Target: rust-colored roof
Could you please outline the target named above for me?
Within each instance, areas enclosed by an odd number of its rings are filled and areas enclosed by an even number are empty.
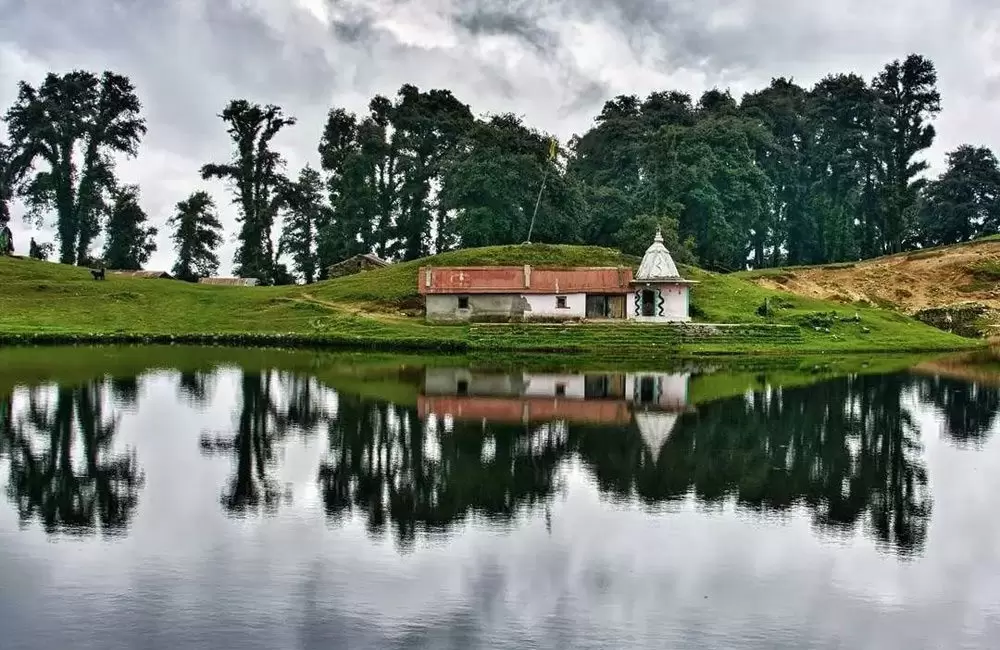
[[[485,420],[495,422],[545,422],[561,420],[580,423],[626,424],[633,420],[629,405],[625,400],[580,400],[544,397],[518,398],[507,398],[464,396],[433,396],[419,395],[418,400],[418,416],[424,418],[431,414],[442,416],[448,415],[458,420]]]
[[[618,294],[630,293],[630,284],[633,278],[632,269],[623,267],[589,267],[567,268],[535,267],[525,266],[439,267],[420,267],[418,279],[418,289],[421,294],[453,294],[457,293],[490,294],[520,293],[525,294],[587,293]]]
[[[206,278],[199,278],[198,283],[209,285],[236,286],[257,286],[259,281],[255,278],[237,278],[215,277],[210,277]]]
[[[123,277],[127,277],[147,279],[172,279],[172,276],[168,273],[164,271],[140,270],[114,270],[108,269],[108,273]]]

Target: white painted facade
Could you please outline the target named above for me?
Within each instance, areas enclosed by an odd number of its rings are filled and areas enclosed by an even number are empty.
[[[672,408],[687,405],[688,398],[689,373],[630,373],[626,375],[625,398],[629,402],[653,405],[663,408]]]
[[[690,285],[695,283],[681,277],[669,251],[664,247],[662,233],[658,230],[653,243],[646,251],[632,284],[634,288],[627,307],[628,319],[640,322],[686,322],[690,320],[689,312],[690,302]]]
[[[585,376],[580,374],[568,374],[550,375],[530,373],[523,376],[526,384],[524,395],[531,397],[564,397],[574,399],[584,399],[586,395],[585,390]]]
[[[689,310],[690,299],[689,294],[689,285],[676,283],[651,283],[647,285],[635,286],[635,292],[629,298],[629,318],[641,322],[685,322],[690,321]],[[643,316],[643,291],[654,291],[653,303],[655,311],[653,316]],[[662,306],[662,314],[659,312]]]
[[[529,307],[524,313],[525,319],[538,318],[584,318],[586,314],[586,294],[582,293],[572,294],[528,294],[522,295]],[[559,297],[565,298],[565,307],[559,307]]]

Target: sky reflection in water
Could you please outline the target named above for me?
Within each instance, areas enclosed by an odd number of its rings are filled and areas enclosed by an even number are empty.
[[[504,647],[694,647],[793,648],[996,647],[1000,638],[1000,526],[996,521],[1000,459],[995,435],[1000,390],[988,383],[917,373],[826,378],[802,385],[743,390],[735,376],[673,373],[562,375],[412,367],[335,390],[311,373],[270,370],[247,364],[202,371],[155,370],[117,379],[23,382],[0,394],[0,478],[7,490],[0,508],[0,624],[13,647]]]

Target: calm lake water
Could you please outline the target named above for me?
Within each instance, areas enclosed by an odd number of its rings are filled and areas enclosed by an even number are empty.
[[[925,362],[914,368],[856,373],[671,369],[655,372],[552,372],[470,369],[460,364],[314,354],[159,348],[0,351],[0,648],[24,648],[708,648],[998,648],[1000,632],[1000,363]]]

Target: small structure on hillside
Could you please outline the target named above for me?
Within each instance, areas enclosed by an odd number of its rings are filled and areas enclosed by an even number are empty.
[[[523,266],[464,267],[421,267],[418,276],[418,292],[425,297],[425,316],[431,321],[510,320],[569,320],[589,318],[626,319],[627,297],[631,292],[632,270],[623,267],[544,268]]]
[[[418,291],[425,299],[426,320],[442,322],[486,320],[551,320],[616,319],[658,323],[689,322],[689,288],[698,282],[682,278],[658,230],[653,243],[647,250],[635,275],[630,268],[616,267],[549,268],[529,266],[421,267],[418,276]]]
[[[664,245],[662,234],[658,228],[653,243],[646,251],[633,281],[634,291],[628,318],[644,322],[686,322],[690,320],[689,309],[690,305],[689,292],[690,286],[698,282],[682,278],[671,255]]]
[[[367,253],[353,256],[327,267],[327,278],[331,279],[389,266],[390,262],[384,260],[373,254]]]
[[[115,276],[124,277],[146,279],[174,279],[172,275],[164,271],[142,270],[108,270],[107,272]]]
[[[210,285],[231,286],[241,286],[250,287],[257,286],[260,281],[256,278],[240,278],[218,277],[211,277],[207,278],[200,278],[197,283]]]

